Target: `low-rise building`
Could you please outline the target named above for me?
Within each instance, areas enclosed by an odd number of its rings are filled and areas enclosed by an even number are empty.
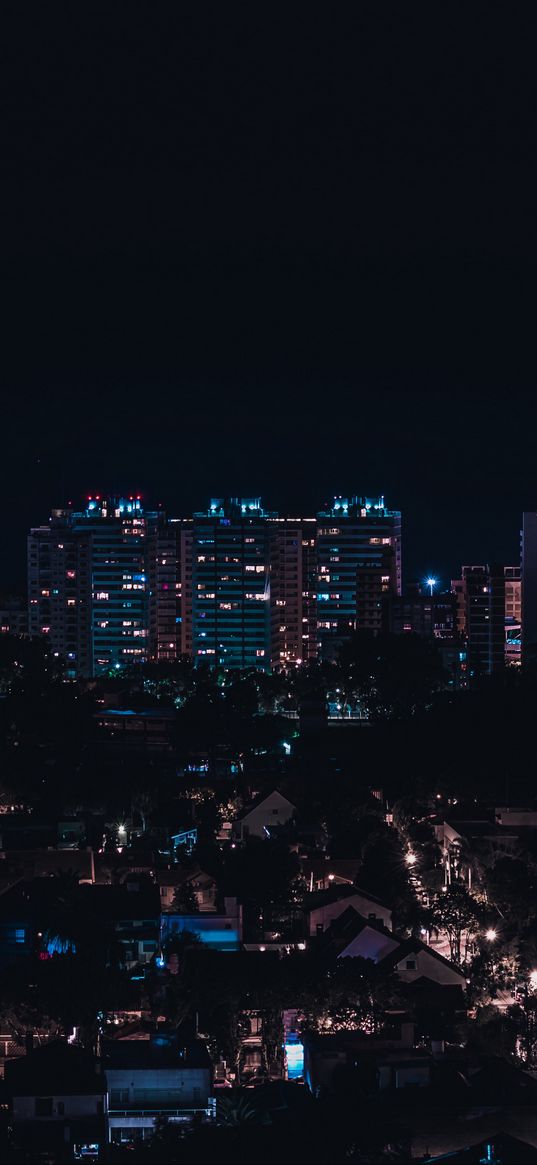
[[[234,823],[234,834],[244,841],[248,836],[255,836],[263,839],[272,836],[275,830],[288,822],[295,816],[296,808],[277,788],[270,793],[259,797],[250,805],[245,808]]]
[[[156,1032],[145,1039],[122,1039],[104,1042],[102,1057],[108,1095],[108,1117],[109,1141],[116,1143],[144,1140],[153,1136],[157,1119],[164,1117],[171,1123],[190,1121],[196,1116],[209,1119],[214,1111],[211,1102],[212,1090],[212,1065],[206,1046],[200,1039],[183,1044],[177,1034]]]
[[[373,895],[352,885],[337,883],[334,882],[326,889],[311,893],[305,897],[303,909],[306,921],[307,932],[311,938],[322,933],[350,906],[363,917],[374,921],[379,920],[388,930],[392,928],[392,911]]]
[[[82,1049],[60,1041],[53,1041],[13,1060],[5,1061],[5,1090],[8,1098],[15,1142],[26,1154],[34,1152],[33,1160],[42,1159],[42,1154],[49,1153],[54,1160],[73,1160],[82,1156],[96,1158],[103,1151],[106,1141],[107,1098],[105,1081],[94,1058]]]
[[[161,935],[163,946],[172,938],[184,932],[197,935],[201,942],[212,949],[234,951],[239,950],[242,943],[243,931],[243,916],[242,907],[234,896],[224,897],[224,910],[212,912],[181,913],[173,911],[162,913]]]

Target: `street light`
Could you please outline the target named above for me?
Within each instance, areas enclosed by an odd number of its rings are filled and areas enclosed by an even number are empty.
[[[417,859],[415,854],[411,852],[405,856],[405,861],[408,866],[412,866],[416,863]]]
[[[497,931],[493,928],[489,928],[485,933],[485,938],[490,942],[494,942],[497,937]]]
[[[438,580],[435,577],[429,576],[425,581],[430,590],[431,597],[433,596],[433,592]]]

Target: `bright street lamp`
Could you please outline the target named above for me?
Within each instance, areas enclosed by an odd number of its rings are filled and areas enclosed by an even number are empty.
[[[497,937],[497,931],[493,928],[489,928],[485,933],[485,937],[489,942],[494,942]]]
[[[438,580],[435,577],[429,576],[425,581],[430,590],[431,597],[433,596],[433,592]]]
[[[416,863],[417,859],[415,854],[411,852],[405,856],[405,861],[408,866],[412,866]]]

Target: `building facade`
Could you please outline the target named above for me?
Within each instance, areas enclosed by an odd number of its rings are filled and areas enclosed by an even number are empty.
[[[399,511],[388,510],[383,497],[372,498],[356,497],[335,497],[329,507],[318,513],[317,540],[317,610],[318,652],[323,659],[333,657],[343,639],[357,629],[368,628],[375,631],[380,629],[382,597],[401,593],[401,515]]]
[[[209,510],[194,514],[192,549],[192,652],[196,663],[207,663],[228,668],[270,668],[270,553],[267,517],[277,517],[264,511],[259,498],[211,499]]]
[[[33,635],[48,635],[54,654],[65,660],[68,678],[90,677],[146,661],[149,648],[149,532],[158,520],[158,514],[145,512],[140,497],[90,497],[82,511],[67,509],[53,511],[49,524],[32,530],[28,542],[28,566],[29,632]]]
[[[530,511],[523,514],[523,524],[521,534],[521,589],[522,641],[522,664],[532,664],[537,658],[537,511]]]
[[[197,663],[233,669],[292,667],[323,657],[332,659],[344,637],[361,628],[378,632],[386,627],[390,600],[401,592],[401,520],[399,512],[387,510],[383,498],[334,498],[331,506],[316,517],[284,518],[264,509],[259,498],[217,498],[191,518],[168,518],[163,511],[146,511],[140,497],[94,497],[81,509],[53,510],[49,523],[31,530],[28,541],[28,618],[30,635],[48,635],[53,654],[65,661],[67,678],[89,678],[147,662],[170,663],[186,655]]]
[[[317,649],[316,568],[316,520],[312,518],[295,519],[287,518],[268,519],[269,537],[270,584],[270,658],[272,667],[286,667],[307,663],[316,658]]]
[[[468,677],[470,683],[484,676],[496,674],[502,671],[505,665],[505,574],[503,565],[481,565],[463,566],[462,575],[465,603]]]

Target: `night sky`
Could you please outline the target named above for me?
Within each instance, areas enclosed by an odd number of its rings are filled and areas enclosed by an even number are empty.
[[[93,6],[86,23],[78,7],[4,12],[1,259],[2,287],[2,589],[24,583],[26,530],[47,519],[51,506],[106,488],[139,492],[177,515],[202,507],[211,494],[258,493],[282,513],[312,513],[333,493],[385,493],[388,503],[403,510],[406,578],[434,571],[446,582],[464,561],[517,560],[521,511],[537,506],[536,305],[536,83],[529,8],[492,15],[488,5],[441,12],[418,6],[201,5],[143,6]]]

